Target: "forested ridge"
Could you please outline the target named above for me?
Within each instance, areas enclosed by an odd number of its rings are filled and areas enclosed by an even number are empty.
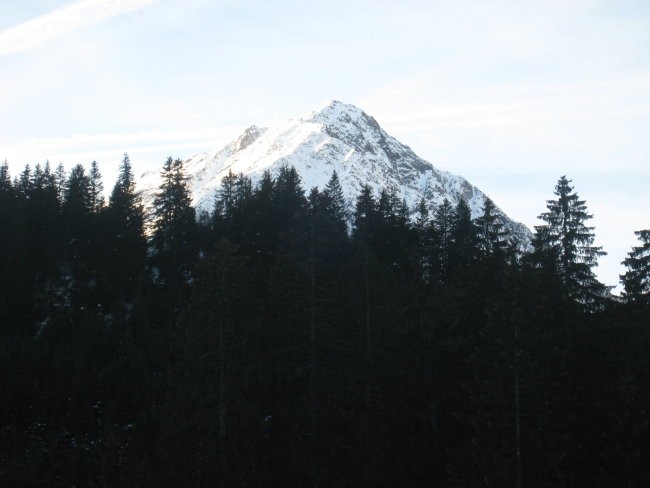
[[[297,170],[286,166],[254,183],[243,174],[224,177],[211,214],[195,214],[181,160],[167,159],[151,212],[146,212],[136,191],[130,159],[125,153],[116,183],[105,199],[99,168],[30,166],[12,179],[6,163],[0,167],[0,485],[15,487],[155,487],[168,486],[273,487],[650,487],[650,230],[640,230],[624,263],[623,295],[613,297],[592,271],[603,251],[595,245],[588,207],[563,175],[541,210],[531,247],[510,239],[488,199],[482,216],[472,221],[467,204],[445,202],[430,215],[424,202],[412,210],[389,188],[376,195],[366,186],[353,202],[345,202],[336,173],[325,188],[303,188]]]

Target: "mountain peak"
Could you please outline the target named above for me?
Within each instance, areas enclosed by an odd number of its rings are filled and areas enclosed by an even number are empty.
[[[311,122],[320,123],[324,125],[333,125],[341,123],[346,123],[368,117],[363,111],[354,105],[350,104],[347,104],[337,100],[331,100],[331,101],[312,112],[306,117],[301,120],[307,122]]]
[[[447,199],[454,203],[464,199],[470,207],[474,218],[482,214],[486,195],[463,178],[438,169],[418,156],[408,147],[385,132],[374,119],[356,106],[332,100],[303,118],[292,119],[265,129],[252,125],[230,144],[213,154],[198,154],[187,161],[186,169],[190,177],[194,204],[201,210],[210,211],[213,205],[215,191],[220,187],[222,178],[230,172],[236,174],[243,173],[258,182],[266,170],[273,172],[283,165],[294,166],[302,178],[303,187],[308,190],[314,187],[324,188],[333,171],[337,172],[346,198],[353,201],[365,185],[369,185],[377,194],[381,189],[394,188],[412,209],[424,198],[431,212]],[[506,227],[523,242],[529,242],[530,231],[509,219],[499,210],[499,214]],[[152,180],[145,191],[150,201],[158,185]]]
[[[265,132],[266,128],[260,128],[255,125],[251,125],[231,144],[231,148],[232,152],[240,151],[248,147],[254,142]]]

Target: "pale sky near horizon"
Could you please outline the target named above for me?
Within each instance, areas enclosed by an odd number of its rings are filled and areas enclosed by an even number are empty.
[[[650,3],[646,0],[506,1],[358,0],[318,2],[298,1],[120,0],[25,0],[0,3],[0,160],[8,159],[14,177],[26,163],[61,162],[66,166],[98,160],[109,190],[124,151],[129,153],[137,173],[159,168],[167,155],[184,158],[203,151],[216,151],[251,124],[263,126],[290,117],[299,117],[333,99],[355,104],[377,119],[384,129],[438,168],[462,175],[489,195],[511,217],[533,228],[560,175],[567,174],[593,214],[597,242],[610,254],[600,260],[599,277],[608,285],[617,285],[620,263],[636,241],[632,231],[650,227]]]

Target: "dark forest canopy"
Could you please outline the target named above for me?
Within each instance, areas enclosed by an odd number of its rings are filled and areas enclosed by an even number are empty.
[[[229,175],[222,181],[211,215],[194,215],[182,161],[167,159],[150,217],[135,190],[130,159],[125,154],[115,186],[105,201],[99,168],[30,166],[12,180],[5,163],[0,169],[0,368],[4,395],[0,407],[0,476],[3,486],[285,486],[598,487],[650,485],[650,348],[650,230],[642,230],[625,263],[622,297],[612,297],[592,272],[599,256],[587,206],[563,175],[541,215],[530,253],[509,239],[488,199],[482,216],[472,221],[467,204],[445,202],[430,215],[424,202],[411,210],[393,192],[362,189],[354,202],[345,202],[336,173],[325,188],[304,189],[296,169],[287,166],[254,184],[246,175]]]

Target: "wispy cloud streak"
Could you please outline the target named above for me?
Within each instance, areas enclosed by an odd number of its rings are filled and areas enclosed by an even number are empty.
[[[142,155],[136,163],[139,171],[157,170],[167,156],[186,158],[203,151],[215,151],[233,140],[244,129],[240,126],[231,125],[227,126],[198,128],[190,130],[162,130],[128,133],[78,134],[69,137],[53,138],[36,138],[13,144],[0,140],[0,162],[7,160],[12,170],[13,175],[19,174],[24,164],[41,164],[48,160],[54,163],[63,162],[67,167],[74,163],[87,163],[94,160],[104,163],[111,160],[118,161],[124,152]],[[115,168],[108,165],[103,172],[107,182],[112,183],[115,177]]]
[[[112,17],[137,10],[157,0],[83,0],[68,5],[49,13],[0,32],[0,57],[27,50],[35,47],[57,36],[88,26],[100,23]]]

